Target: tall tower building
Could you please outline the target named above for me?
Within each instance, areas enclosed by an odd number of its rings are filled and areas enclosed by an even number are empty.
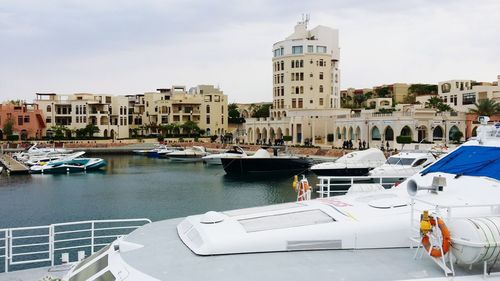
[[[340,108],[340,77],[339,64],[340,50],[338,42],[338,30],[323,26],[318,26],[310,30],[307,29],[309,18],[298,22],[293,33],[284,40],[273,44],[273,108],[271,112],[271,117],[276,118],[286,117],[289,109],[317,109]]]

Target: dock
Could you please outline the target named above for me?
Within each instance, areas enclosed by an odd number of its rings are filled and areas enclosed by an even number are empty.
[[[0,156],[0,161],[7,171],[8,174],[28,174],[30,170],[29,169],[29,168],[18,161],[8,154],[4,154]]]

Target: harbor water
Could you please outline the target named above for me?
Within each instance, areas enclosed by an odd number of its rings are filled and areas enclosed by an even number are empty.
[[[0,176],[0,228],[42,225],[73,221],[105,219],[148,218],[153,221],[202,213],[211,210],[219,211],[292,201],[296,200],[296,195],[292,188],[292,177],[284,176],[273,177],[268,175],[258,177],[234,178],[226,176],[221,166],[209,166],[202,163],[177,163],[169,160],[132,155],[101,155],[109,163],[106,168],[98,172],[55,175],[40,175]],[[308,177],[311,183],[316,183],[316,178],[310,173]]]

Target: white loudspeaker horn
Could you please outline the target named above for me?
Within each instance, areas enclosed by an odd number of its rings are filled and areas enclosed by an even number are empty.
[[[439,191],[443,191],[444,186],[446,186],[446,178],[439,176],[435,176],[433,179],[432,185],[430,186],[425,187],[423,186],[419,186],[415,180],[411,179],[407,184],[407,191],[410,196],[415,196],[419,190],[427,190],[436,193]]]

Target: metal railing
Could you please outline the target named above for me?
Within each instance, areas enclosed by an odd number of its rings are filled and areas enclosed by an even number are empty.
[[[319,183],[317,184],[318,190],[316,191],[319,195],[320,198],[324,198],[329,197],[338,193],[346,193],[349,188],[354,184],[359,183],[364,183],[362,184],[370,183],[379,184],[384,187],[387,188],[391,187],[397,183],[404,181],[407,177],[395,176],[319,176],[318,179]]]
[[[60,265],[60,264],[78,261],[112,242],[119,237],[127,234],[141,226],[152,222],[147,218],[136,219],[97,220],[52,224],[45,226],[23,227],[4,229],[0,229],[0,260],[4,265],[2,270],[0,265],[0,272],[7,272],[12,271],[39,267]]]

